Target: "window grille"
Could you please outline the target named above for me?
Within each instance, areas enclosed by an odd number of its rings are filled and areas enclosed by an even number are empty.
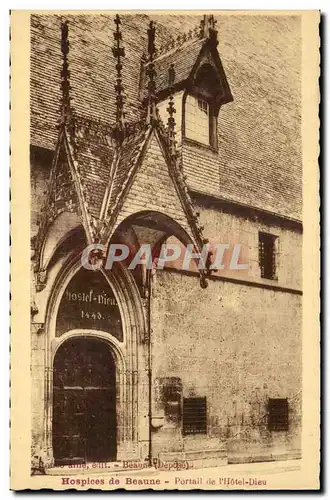
[[[196,434],[207,434],[207,408],[206,397],[192,397],[190,398],[183,398],[183,435]]]
[[[268,404],[268,429],[271,431],[287,431],[289,427],[289,416],[288,401],[285,397],[285,399],[269,399]]]
[[[273,235],[265,233],[259,232],[259,264],[261,271],[261,277],[268,279],[276,279],[276,241],[277,237]]]

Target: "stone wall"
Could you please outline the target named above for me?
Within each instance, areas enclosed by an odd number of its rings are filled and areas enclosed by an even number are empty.
[[[46,150],[46,149],[31,147],[30,152],[31,168],[30,166],[31,188],[31,238],[37,234],[41,217],[41,212],[46,199],[46,196],[48,187],[48,183],[53,157],[53,151]]]
[[[223,270],[211,279],[206,290],[200,288],[198,276],[193,273],[179,273],[177,269],[159,270],[154,278],[152,300],[152,324],[153,430],[152,437],[153,455],[179,450],[224,449],[228,450],[230,460],[242,461],[249,457],[264,459],[293,453],[300,449],[301,393],[301,233],[286,228],[279,222],[272,225],[243,216],[236,216],[215,208],[207,208],[207,201],[198,207],[205,235],[213,241],[232,244],[240,243],[249,266],[248,271]],[[31,331],[31,360],[33,411],[32,420],[32,456],[42,456],[46,444],[45,427],[46,332],[39,331],[45,319],[46,305],[53,281],[63,262],[58,262],[51,272],[45,289],[37,294],[39,313],[35,316]],[[182,437],[181,424],[173,425],[165,421],[162,405],[155,400],[156,380],[163,377],[176,377],[182,380],[183,397],[194,395],[207,397],[207,435]],[[50,156],[45,157],[34,155],[32,168],[31,233],[36,234],[51,161]],[[278,236],[277,263],[277,280],[266,280],[260,277],[258,258],[258,231],[265,231]],[[267,430],[267,398],[289,398],[289,432],[276,432]],[[139,367],[140,379],[139,438],[144,443],[143,457],[148,450],[146,362],[142,354],[145,347],[140,346]],[[169,200],[160,164],[156,162],[159,151],[155,142],[145,164],[147,169],[157,164],[161,185],[155,193],[158,205],[163,201],[156,196],[165,193],[160,197]],[[142,171],[137,187],[148,180]]]
[[[153,305],[152,324],[153,334],[152,347],[153,381],[160,377],[179,377],[182,381],[184,397],[194,395],[207,397],[207,443],[204,436],[189,436],[182,438],[181,425],[173,427],[166,425],[154,432],[153,444],[154,454],[177,448],[183,450],[199,447],[227,447],[230,459],[238,455],[251,456],[270,456],[300,449],[301,338],[301,296],[294,294],[281,292],[213,279],[206,290],[201,289],[197,277],[164,271],[157,274],[154,282],[152,299]],[[289,432],[267,431],[267,398],[289,398]]]
[[[214,208],[210,208],[206,205],[197,207],[201,215],[200,219],[204,227],[204,233],[209,240],[229,244],[231,251],[233,244],[241,243],[241,250],[249,267],[247,271],[241,271],[226,269],[217,274],[230,278],[239,279],[246,279],[261,284],[285,287],[298,290],[302,290],[302,278],[301,274],[302,262],[302,237],[301,233],[284,227],[275,222],[271,225],[260,220],[251,220],[251,218],[240,216],[236,216]],[[276,266],[277,280],[262,279],[260,275],[259,256],[259,232],[269,233],[278,237],[276,253]],[[226,257],[224,261],[226,264]]]
[[[39,461],[39,457],[45,457],[44,427],[45,407],[44,399],[45,391],[45,337],[43,329],[43,324],[35,323],[31,325],[31,393],[32,407],[31,424],[32,428],[31,441],[31,452],[32,462],[36,467]]]

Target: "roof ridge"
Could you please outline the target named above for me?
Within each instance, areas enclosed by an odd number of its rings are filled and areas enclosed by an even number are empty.
[[[201,32],[200,27],[196,27],[190,30],[182,35],[179,34],[176,38],[170,37],[168,41],[159,47],[155,60],[159,60],[161,57],[173,52],[177,49],[182,47],[184,45],[189,42],[194,42],[198,40],[203,40],[206,38],[203,36],[201,36]]]
[[[67,146],[67,154],[68,164],[76,189],[81,211],[87,239],[92,243],[95,239],[96,235],[96,229],[90,209],[89,203],[87,199],[87,186],[84,179],[81,174],[81,170],[77,156],[77,147],[74,138],[71,138],[70,132],[64,127],[64,142]]]

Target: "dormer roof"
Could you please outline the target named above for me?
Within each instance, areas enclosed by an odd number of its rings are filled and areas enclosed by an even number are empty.
[[[175,65],[176,82],[176,86],[184,86],[186,83],[190,75],[200,53],[205,42],[205,39],[196,39],[188,41],[180,46],[170,50],[167,52],[160,55],[155,59],[156,83],[157,95],[161,94],[168,89],[168,69],[172,63]]]
[[[184,170],[189,188],[194,191],[273,213],[286,218],[301,219],[302,194],[301,187],[301,129],[300,125],[301,73],[300,60],[296,56],[300,48],[300,16],[252,16],[228,15],[217,12],[216,16],[219,30],[217,47],[234,99],[233,103],[221,107],[218,131],[218,154],[203,148],[200,152],[186,144],[183,150]],[[71,91],[75,110],[79,113],[111,125],[115,118],[115,99],[113,85],[115,59],[111,56],[112,38],[112,14],[86,15],[67,15],[74,41],[70,47]],[[31,19],[31,142],[32,148],[44,148],[54,154],[57,138],[58,102],[60,98],[60,69],[61,61],[59,35],[61,16],[54,14],[32,14]],[[147,14],[132,14],[122,15],[126,51],[123,75],[126,99],[125,113],[128,121],[138,120],[141,116],[141,100],[139,94],[140,66],[141,55],[146,46],[146,30],[150,19]],[[200,15],[177,14],[153,16],[157,24],[156,43],[158,51],[155,60],[167,66],[171,52],[176,50],[184,65],[184,58],[193,56],[193,47],[204,43],[197,34],[172,48],[167,46],[171,38],[194,29],[200,20]],[[179,63],[175,65],[178,82],[180,74]],[[187,46],[191,47],[187,54],[183,53]],[[162,73],[159,66],[157,80]],[[182,79],[187,74],[184,69]]]
[[[110,127],[103,123],[78,115],[72,103],[68,56],[69,52],[68,25],[67,21],[61,24],[63,61],[61,75],[61,84],[62,96],[60,104],[59,131],[57,150],[52,167],[47,199],[36,244],[37,272],[46,272],[45,265],[49,260],[42,258],[42,250],[49,241],[48,237],[58,217],[62,215],[67,218],[72,212],[75,216],[74,223],[83,228],[88,243],[104,244],[106,248],[119,226],[129,218],[137,218],[148,213],[149,221],[152,225],[161,217],[168,230],[163,234],[169,236],[174,235],[186,243],[192,243],[197,252],[202,252],[204,243],[208,242],[203,235],[203,228],[200,224],[182,170],[182,164],[171,135],[174,125],[169,118],[167,129],[157,112],[153,98],[154,74],[149,67],[149,99],[146,108],[152,108],[151,113],[145,112],[145,117],[137,122],[127,122],[124,117],[121,77],[121,58],[124,52],[116,51],[117,63],[117,75],[115,88],[117,93],[117,121]],[[200,269],[201,286],[206,286],[205,278],[210,272],[206,269]],[[116,40],[121,40],[121,34],[118,28],[121,20],[116,16],[117,31]],[[150,23],[149,32],[154,35],[154,26]],[[173,115],[173,94],[171,94],[170,103]],[[54,245],[47,255],[54,251]]]
[[[218,43],[215,37],[205,36],[203,34],[195,35],[191,34],[181,36],[177,39],[160,48],[154,61],[156,76],[155,75],[156,93],[158,100],[162,100],[168,97],[170,91],[168,81],[168,71],[170,66],[173,65],[175,69],[175,90],[190,90],[195,84],[200,69],[206,65],[214,71],[213,89],[214,95],[219,104],[224,104],[232,101],[233,99],[230,89],[217,48]],[[140,90],[140,96],[143,101],[147,98],[146,80],[146,72],[149,62],[142,62],[141,67]]]

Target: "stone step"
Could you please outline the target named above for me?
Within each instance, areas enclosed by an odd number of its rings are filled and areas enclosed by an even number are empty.
[[[228,456],[226,450],[212,449],[196,449],[194,450],[187,450],[175,452],[168,452],[159,454],[159,460],[166,462],[187,462],[190,469],[197,469],[207,467],[212,467],[223,466],[228,464]]]
[[[234,454],[236,453],[230,454],[229,452],[228,461],[229,464],[255,463],[262,462],[266,462],[283,461],[301,459],[301,451],[290,451],[288,452],[277,453],[259,454]]]

